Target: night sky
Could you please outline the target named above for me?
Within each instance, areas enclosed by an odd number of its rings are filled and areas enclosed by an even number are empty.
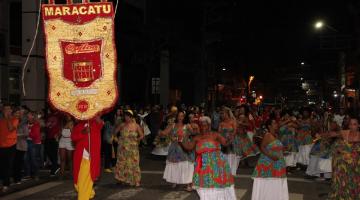
[[[261,87],[272,93],[279,93],[273,88],[282,88],[276,82],[285,76],[284,70],[300,67],[300,62],[305,62],[311,73],[312,79],[322,83],[327,77],[338,78],[339,50],[328,50],[320,49],[320,37],[346,34],[357,37],[354,15],[351,11],[350,4],[356,5],[358,10],[360,3],[354,0],[329,1],[323,0],[279,0],[275,1],[203,0],[157,0],[137,1],[125,0],[120,2],[116,19],[117,29],[117,45],[119,61],[124,68],[123,74],[129,74],[122,81],[128,85],[137,85],[138,88],[129,89],[129,95],[125,90],[125,96],[139,96],[127,101],[140,101],[143,97],[135,92],[147,84],[148,77],[156,77],[159,73],[160,50],[168,49],[170,53],[170,88],[186,91],[199,81],[198,68],[204,68],[214,76],[208,75],[207,84],[213,84],[213,79],[226,79],[227,74],[238,80],[246,80],[251,75],[256,75],[255,84],[260,83]],[[326,28],[315,30],[314,25],[317,20],[321,20],[325,23],[337,29],[338,33]],[[133,63],[134,59],[143,56],[145,61],[141,63]],[[135,9],[130,4],[143,5],[146,9]],[[190,90],[184,99],[192,100],[192,90]],[[221,71],[222,67],[226,67],[226,72]],[[184,77],[188,77],[187,81],[183,84]],[[136,78],[130,74],[139,74]]]
[[[231,69],[244,71],[262,76],[267,71],[275,67],[283,67],[299,65],[302,60],[313,66],[319,58],[326,59],[328,58],[319,55],[319,35],[335,34],[330,30],[316,31],[313,26],[315,21],[320,19],[339,30],[339,34],[346,34],[352,31],[351,26],[351,21],[348,6],[349,1],[332,1],[318,0],[314,1],[284,0],[276,1],[207,1],[217,3],[208,3],[210,8],[214,10],[210,15],[210,18],[219,18],[216,22],[207,26],[206,31],[218,35],[219,41],[214,43],[209,47],[210,53],[216,57],[216,62],[219,66],[224,65]],[[178,37],[186,40],[201,43],[201,28],[203,21],[203,6],[200,5],[206,1],[186,1],[161,1],[161,14],[163,18],[172,19],[176,27],[184,30],[178,32]]]

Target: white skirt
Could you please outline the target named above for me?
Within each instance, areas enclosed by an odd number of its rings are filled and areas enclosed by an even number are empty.
[[[231,174],[235,176],[240,162],[241,157],[236,155],[237,154],[230,153],[232,154],[224,154],[225,157],[230,167],[231,173]]]
[[[303,164],[304,165],[308,165],[310,161],[310,154],[313,144],[309,144],[311,145],[300,145],[299,148],[299,153],[297,155],[297,163]]]
[[[234,186],[233,184],[232,186],[224,188],[200,188],[196,189],[197,192],[200,198],[200,200],[236,200],[236,196]]]
[[[321,172],[322,173],[331,173],[332,171],[332,159],[331,157],[327,159],[320,158],[319,161],[319,169]]]
[[[297,157],[297,153],[295,152],[290,152],[289,154],[285,156],[285,162],[287,167],[295,167],[297,162],[296,157]]]
[[[287,182],[287,178],[254,178],[252,193],[252,200],[289,200],[288,187]]]
[[[251,142],[253,142],[253,140],[254,132],[248,131],[247,130],[247,135]]]
[[[194,163],[187,161],[185,161],[174,163],[167,161],[166,160],[166,165],[163,177],[166,181],[171,183],[178,184],[188,184],[192,183],[193,176],[194,170]]]
[[[328,179],[332,178],[332,173],[324,173],[324,178]]]
[[[170,143],[169,146],[165,147],[155,147],[152,152],[153,155],[163,156],[167,156],[168,155],[168,151],[170,146]]]
[[[65,149],[69,151],[73,151],[74,149],[73,142],[72,144],[71,138],[69,138],[61,137],[59,141],[59,147],[57,148],[64,149]]]
[[[316,176],[320,177],[320,174],[321,172],[319,168],[319,164],[320,158],[318,156],[310,155],[310,159],[306,172],[306,174],[312,176]]]

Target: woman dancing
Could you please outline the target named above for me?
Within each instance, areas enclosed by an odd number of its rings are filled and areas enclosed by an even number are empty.
[[[277,139],[278,125],[275,119],[269,119],[265,124],[267,130],[261,142],[260,146],[261,154],[252,176],[254,180],[252,194],[252,200],[289,200],[288,189],[286,174],[286,167],[285,160],[283,154],[283,146],[279,139]]]
[[[184,142],[179,145],[188,150],[196,150],[196,156],[195,169],[193,179],[194,188],[195,188],[201,200],[235,200],[236,198],[234,186],[234,178],[230,171],[230,168],[221,150],[221,145],[225,146],[228,145],[227,141],[217,133],[211,131],[211,119],[208,117],[200,117],[200,134],[194,137],[192,142]]]
[[[227,144],[230,144],[227,146],[222,146],[222,150],[230,166],[231,172],[234,175],[236,175],[236,172],[239,165],[240,159],[240,157],[235,154],[234,149],[233,141],[235,136],[235,133],[237,133],[237,127],[236,120],[230,109],[226,107],[222,110],[221,114],[221,118],[222,120],[219,126],[219,132],[222,137],[226,140]]]
[[[118,156],[116,165],[115,170],[115,178],[120,182],[128,184],[132,186],[140,187],[141,173],[139,163],[140,162],[139,149],[139,143],[143,138],[144,136],[142,128],[135,122],[133,113],[130,109],[124,112],[125,116],[125,122],[115,129],[115,133],[120,132],[118,151]]]
[[[192,188],[191,186],[194,167],[194,165],[191,159],[190,154],[183,150],[179,144],[179,142],[183,142],[183,140],[188,140],[189,136],[192,131],[192,129],[190,125],[185,124],[184,120],[185,118],[185,113],[182,111],[178,112],[178,113],[174,124],[170,124],[164,131],[160,132],[160,136],[165,136],[170,135],[172,141],[170,146],[169,151],[167,156],[166,165],[163,177],[167,182],[172,183],[174,188],[179,184],[187,184],[186,190],[191,192]]]

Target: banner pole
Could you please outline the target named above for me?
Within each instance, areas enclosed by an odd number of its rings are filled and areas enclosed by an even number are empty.
[[[90,120],[88,120],[89,133],[88,134],[88,139],[89,145],[88,143],[89,151],[89,160],[91,160],[91,133]]]

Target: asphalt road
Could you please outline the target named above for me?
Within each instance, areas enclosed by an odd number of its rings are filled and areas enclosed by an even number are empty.
[[[132,200],[194,200],[199,199],[195,191],[191,192],[186,192],[183,185],[172,190],[171,184],[166,183],[162,178],[162,173],[165,166],[165,157],[151,156],[148,150],[143,150],[141,157],[141,162],[142,176],[141,187],[136,188],[117,184],[111,173],[104,173],[95,188],[96,194],[95,200],[113,200],[117,199]],[[28,186],[14,186],[11,193],[0,197],[3,200],[40,200],[44,199],[55,200],[69,200],[76,199],[76,194],[73,187],[71,178],[65,180],[49,179],[45,177],[41,181],[34,183],[27,183]],[[290,196],[290,200],[325,200],[330,186],[329,182],[311,180],[304,178],[303,172],[298,171],[288,177],[288,185]],[[245,200],[251,199],[252,185],[252,180],[250,176],[253,169],[249,167],[241,166],[238,170],[235,186],[238,199]]]

